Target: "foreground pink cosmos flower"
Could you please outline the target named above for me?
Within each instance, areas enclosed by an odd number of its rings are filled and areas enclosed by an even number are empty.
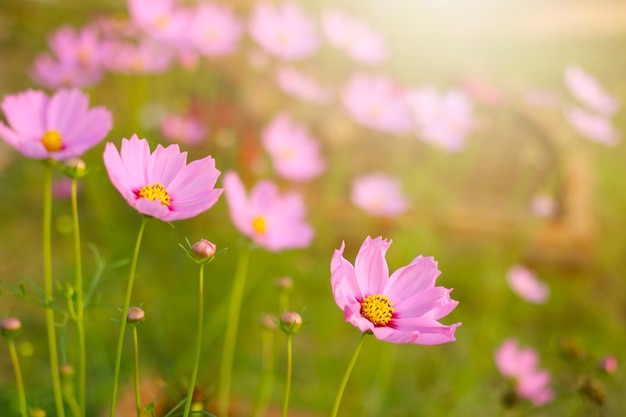
[[[382,62],[387,58],[388,52],[384,39],[366,24],[338,11],[327,11],[323,13],[322,20],[324,32],[330,44],[336,48],[344,52],[355,61],[367,64],[377,64]]]
[[[518,345],[516,340],[512,339],[507,339],[495,352],[495,360],[497,367],[502,375],[513,379],[515,384],[515,391],[522,398],[527,399],[537,406],[550,402],[554,398],[554,394],[550,386],[550,381],[551,377],[548,371],[537,369],[538,361],[538,354],[531,348],[521,349]]]
[[[358,177],[354,181],[351,193],[351,201],[358,207],[372,215],[379,216],[393,217],[401,214],[408,208],[408,201],[402,190],[402,184],[398,178],[384,175],[385,174],[375,173]]]
[[[462,324],[444,325],[436,321],[449,314],[459,303],[448,296],[452,290],[442,287],[435,287],[435,281],[440,273],[433,258],[418,256],[409,265],[399,268],[390,277],[385,257],[386,252],[392,242],[378,237],[374,239],[367,236],[358,253],[353,267],[343,256],[345,242],[335,251],[331,261],[331,285],[335,301],[344,312],[344,319],[357,327],[363,332],[372,332],[377,339],[394,343],[409,343],[427,345],[440,344],[455,341],[455,329]]]
[[[606,92],[601,86],[595,78],[590,75],[578,66],[573,65],[566,68],[564,77],[566,85],[574,97],[582,104],[591,110],[606,115],[611,115],[615,113],[619,106],[617,100]]]
[[[287,2],[277,5],[263,1],[256,4],[250,17],[249,28],[253,40],[263,48],[266,52],[284,60],[299,60],[307,58],[313,55],[319,47],[319,41],[313,18],[305,13],[297,2]]]
[[[171,145],[165,148],[159,144],[152,154],[147,139],[139,139],[136,134],[129,139],[123,138],[119,154],[113,143],[107,143],[103,156],[105,165],[111,181],[127,202],[140,213],[166,221],[182,220],[193,217],[207,210],[215,204],[223,190],[214,188],[220,173],[215,167],[215,160],[209,156],[186,164],[187,152],[180,152],[179,145]]]
[[[225,196],[228,203],[231,219],[238,230],[257,244],[271,251],[280,251],[286,249],[307,247],[313,238],[314,232],[311,226],[305,221],[306,213],[304,203],[300,196],[292,193],[280,194],[275,184],[270,181],[261,181],[251,190],[249,196],[246,195],[245,189],[238,175],[232,171],[224,175],[223,182],[225,189]]]
[[[512,290],[519,296],[529,302],[536,304],[546,303],[549,294],[549,287],[538,279],[532,271],[527,268],[520,265],[514,265],[507,271],[507,280]]]
[[[110,112],[102,106],[89,109],[89,97],[77,89],[63,89],[58,91],[51,97],[42,91],[30,90],[21,93],[4,96],[1,106],[9,125],[0,122],[0,137],[24,155],[36,159],[52,159],[61,161],[80,156],[104,139],[112,127],[112,117]]]
[[[320,154],[320,145],[310,134],[306,126],[293,121],[287,113],[280,113],[265,127],[262,133],[262,144],[271,157],[276,172],[282,177],[294,181],[308,181],[320,175],[325,170],[325,164]]]

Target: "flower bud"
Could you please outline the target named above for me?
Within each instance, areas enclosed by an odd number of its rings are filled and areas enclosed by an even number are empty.
[[[73,365],[69,363],[64,363],[59,369],[60,375],[64,377],[71,377],[74,373],[74,369]]]
[[[216,246],[212,243],[207,240],[203,239],[194,243],[192,246],[192,251],[197,258],[204,259],[210,259],[215,255],[216,251]]]
[[[609,355],[600,360],[598,367],[601,370],[607,373],[611,374],[615,373],[617,369],[618,363],[617,357],[613,355]]]
[[[67,175],[73,178],[81,178],[85,176],[86,170],[86,164],[82,159],[78,158],[73,158],[65,161],[64,171]]]
[[[302,320],[301,316],[297,313],[292,311],[288,311],[281,315],[281,322],[283,329],[287,332],[291,333],[298,330],[302,324]]]
[[[7,317],[0,322],[0,328],[3,334],[8,337],[12,337],[16,335],[21,329],[21,322],[18,318],[12,317]]]
[[[127,318],[128,322],[131,323],[137,324],[143,321],[145,317],[145,313],[144,310],[138,307],[133,306],[129,308]]]
[[[283,277],[276,280],[275,283],[276,286],[281,289],[289,290],[293,288],[293,280],[289,277]]]

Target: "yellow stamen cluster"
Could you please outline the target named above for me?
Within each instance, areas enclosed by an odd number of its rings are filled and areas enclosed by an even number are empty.
[[[51,130],[46,132],[45,132],[41,139],[41,142],[46,149],[50,152],[56,152],[62,150],[62,138],[59,132],[55,130]]]
[[[252,223],[253,229],[256,233],[263,234],[266,230],[266,222],[264,218],[260,216],[258,216],[253,219]]]
[[[393,304],[388,297],[380,294],[368,295],[361,303],[360,314],[365,318],[371,322],[377,327],[382,327],[387,325],[391,319],[394,311]]]
[[[171,197],[167,189],[160,183],[156,183],[154,184],[150,184],[143,187],[139,190],[138,195],[139,197],[149,199],[147,200],[153,201],[159,199],[162,205],[170,207],[171,203]]]

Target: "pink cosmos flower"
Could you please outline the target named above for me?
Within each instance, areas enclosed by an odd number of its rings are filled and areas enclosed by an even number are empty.
[[[208,56],[221,56],[231,54],[236,50],[238,42],[241,37],[243,30],[243,25],[234,13],[232,9],[225,5],[207,2],[199,3],[196,9],[192,14],[192,20],[189,27],[187,28],[191,45],[203,55]]]
[[[179,6],[175,0],[128,0],[127,4],[132,23],[139,29],[143,31],[151,38],[162,43],[164,42],[173,45],[178,45],[184,42],[189,24],[190,20],[190,15],[187,10]]]
[[[51,97],[42,91],[30,90],[21,93],[5,96],[1,104],[8,126],[0,122],[0,136],[10,145],[26,156],[35,159],[45,159],[49,158],[59,161],[79,157],[102,140],[112,128],[112,117],[110,112],[102,106],[89,109],[89,97],[77,89],[60,89]]]
[[[161,122],[160,127],[163,137],[172,142],[190,145],[198,145],[206,135],[207,130],[203,124],[195,117],[192,115],[169,114],[164,116]]]
[[[425,142],[435,144],[448,151],[459,151],[464,147],[467,136],[474,130],[474,123],[472,111],[473,106],[468,96],[460,90],[453,89],[441,94],[431,87],[425,87],[407,93],[407,100],[413,111],[415,118],[418,136]]]
[[[615,113],[619,106],[617,100],[606,92],[601,86],[598,81],[578,66],[573,65],[566,68],[564,77],[566,85],[574,97],[588,108],[604,115],[611,115]]]
[[[53,54],[45,53],[40,54],[36,57],[32,74],[33,79],[38,83],[53,90],[60,87],[88,87],[97,84],[104,75],[104,65],[110,54],[110,43],[101,39],[99,31],[94,25],[77,30],[68,26],[62,26],[49,37],[48,42]]]
[[[521,397],[529,400],[536,406],[542,405],[549,402],[554,398],[554,394],[549,385],[551,377],[548,371],[537,369],[538,361],[538,356],[536,352],[530,348],[522,349],[519,347],[515,339],[507,339],[495,352],[495,362],[501,374],[514,380],[516,393]]]
[[[607,373],[612,374],[616,372],[618,367],[618,360],[616,356],[614,355],[608,355],[601,359],[598,364],[599,369]]]
[[[321,85],[313,76],[291,67],[280,67],[276,73],[276,80],[281,90],[290,95],[309,103],[321,105],[328,104],[332,99],[332,91],[327,87]]]
[[[343,88],[341,92],[342,101],[351,117],[358,123],[371,129],[386,132],[399,134],[408,132],[412,127],[411,113],[406,101],[404,92],[395,81],[383,75],[375,75],[357,74],[352,76]]]
[[[402,184],[398,178],[384,175],[379,173],[368,174],[355,179],[353,185],[351,195],[352,202],[358,207],[370,214],[376,216],[382,216],[393,217],[402,214],[408,208],[408,201],[402,190]]]
[[[117,42],[113,47],[114,53],[107,65],[108,69],[115,72],[134,74],[160,73],[168,69],[172,61],[174,54],[174,50],[154,40],[148,39],[143,39],[138,44],[122,41]]]
[[[507,271],[507,280],[512,290],[522,298],[529,302],[536,304],[546,303],[549,294],[549,287],[544,283],[537,279],[534,273],[529,269],[519,265],[514,265]]]
[[[180,152],[179,145],[171,145],[165,148],[159,144],[152,154],[147,139],[139,139],[135,133],[130,139],[123,138],[119,154],[114,144],[110,142],[106,144],[103,158],[110,180],[131,207],[141,213],[167,222],[191,218],[207,210],[215,204],[223,190],[214,188],[221,171],[216,169],[214,159],[210,156],[187,164],[187,152]]]
[[[308,181],[320,175],[325,170],[325,164],[321,156],[319,143],[311,136],[306,126],[295,123],[287,113],[280,113],[265,127],[262,133],[262,144],[271,157],[275,169],[280,176],[293,181]]]
[[[344,312],[344,319],[352,324],[363,332],[372,332],[377,339],[394,343],[409,343],[427,345],[440,344],[455,341],[455,329],[462,324],[443,325],[437,321],[448,314],[459,304],[448,296],[452,290],[442,287],[435,287],[435,281],[440,273],[433,258],[418,256],[408,265],[400,268],[390,275],[384,255],[392,242],[378,237],[372,240],[368,235],[357,254],[354,266],[343,257],[345,242],[335,251],[331,261],[331,282],[334,298],[337,304]]]
[[[336,48],[343,51],[354,60],[361,63],[370,64],[377,64],[382,62],[387,58],[388,52],[386,44],[383,38],[366,24],[338,11],[327,11],[323,13],[322,20],[323,28],[326,36],[330,44]]]
[[[608,146],[615,146],[619,141],[619,136],[612,123],[606,116],[599,114],[595,114],[581,108],[576,107],[564,111],[564,115],[567,120],[575,131],[586,138],[598,143]]]
[[[249,23],[249,29],[252,37],[266,52],[284,60],[298,60],[305,59],[313,55],[319,47],[319,41],[314,20],[303,11],[298,3],[290,1],[277,5],[262,1],[255,5]]]
[[[531,205],[531,209],[534,214],[539,217],[548,218],[554,216],[557,210],[557,203],[553,197],[549,195],[543,194],[538,194],[532,198]]]
[[[275,252],[292,248],[306,248],[310,243],[314,234],[312,227],[305,221],[305,207],[302,199],[298,194],[290,193],[281,195],[273,182],[265,180],[258,183],[247,196],[242,182],[237,174],[232,171],[224,175],[223,183],[225,188],[225,195],[228,203],[231,219],[238,230],[257,244],[271,251]]]

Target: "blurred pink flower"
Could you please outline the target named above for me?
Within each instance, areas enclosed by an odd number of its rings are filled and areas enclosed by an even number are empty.
[[[463,91],[456,89],[451,89],[444,93],[439,93],[432,87],[425,87],[411,91],[407,95],[407,100],[414,114],[418,137],[425,142],[435,144],[444,149],[452,152],[461,150],[465,145],[466,138],[474,130],[473,105],[470,99]]]
[[[408,132],[412,126],[411,113],[406,101],[403,89],[389,77],[381,75],[354,74],[344,86],[341,92],[342,101],[351,117],[358,123],[371,129],[386,132],[400,134]]]
[[[531,209],[533,214],[539,217],[548,218],[554,216],[556,212],[557,208],[557,204],[555,200],[552,196],[544,194],[538,194],[533,197],[531,203]]]
[[[541,304],[546,302],[549,295],[549,287],[538,279],[532,271],[527,268],[520,265],[514,265],[507,271],[507,280],[512,290],[520,297],[529,302],[536,304]]]
[[[97,84],[104,75],[104,64],[109,58],[111,50],[110,42],[102,40],[98,29],[94,26],[85,27],[77,31],[73,27],[63,26],[56,31],[49,37],[48,42],[53,54],[41,53],[35,59],[32,76],[35,81],[43,86],[52,89],[63,87],[88,87]]]
[[[179,45],[185,42],[186,37],[186,33],[189,27],[191,15],[187,10],[179,6],[175,0],[128,0],[127,3],[131,20],[135,27],[143,31],[151,38],[162,43],[164,42],[173,45]]]
[[[452,290],[442,287],[435,287],[435,282],[440,273],[433,258],[418,256],[409,265],[401,267],[389,276],[389,272],[385,256],[391,242],[378,237],[372,240],[368,235],[357,254],[354,266],[343,257],[345,242],[334,252],[331,262],[331,284],[335,302],[344,312],[344,320],[352,324],[362,332],[372,332],[377,339],[394,343],[410,343],[426,345],[433,345],[455,341],[455,329],[462,324],[444,325],[436,321],[449,314],[459,303],[448,296]]]
[[[256,3],[249,21],[249,30],[252,37],[266,52],[284,60],[298,60],[307,58],[313,55],[319,47],[319,41],[313,18],[307,15],[296,2],[288,1],[277,5],[264,1]]]
[[[537,369],[538,361],[538,354],[531,348],[521,349],[518,345],[516,339],[507,339],[494,353],[496,365],[502,375],[514,379],[516,393],[521,397],[529,400],[536,406],[542,405],[551,401],[554,397],[554,393],[549,385],[551,377],[548,371]]]
[[[370,214],[376,216],[382,216],[393,217],[402,214],[408,208],[408,201],[402,190],[402,184],[398,178],[384,175],[379,173],[364,175],[355,179],[352,187],[351,196],[352,202],[358,207]]]
[[[616,356],[614,355],[609,355],[601,359],[598,365],[599,369],[607,373],[612,374],[616,372],[618,367],[618,360]]]
[[[210,56],[219,56],[231,54],[236,50],[238,43],[243,31],[243,25],[231,8],[223,4],[204,2],[198,4],[192,15],[192,19],[190,25],[186,30],[190,39],[191,45],[203,55]]]
[[[135,74],[162,73],[170,67],[175,50],[164,45],[155,40],[147,39],[143,39],[138,43],[134,43],[123,41],[116,42],[113,48],[113,54],[107,65],[108,69],[115,72]]]
[[[387,46],[383,38],[366,24],[338,11],[325,11],[322,16],[322,23],[325,34],[330,44],[336,48],[344,52],[353,59],[361,63],[370,64],[377,64],[382,62],[387,58],[388,54]]]
[[[332,91],[327,87],[321,85],[316,78],[293,67],[280,67],[276,72],[276,79],[281,90],[290,95],[309,103],[321,105],[329,103],[332,99]]]
[[[287,113],[280,113],[272,119],[262,132],[262,142],[265,149],[270,155],[275,169],[280,176],[293,181],[308,181],[320,175],[325,170],[325,163],[321,156],[319,143],[311,136],[306,126],[293,121]]]
[[[72,189],[73,179],[66,177],[53,180],[52,187],[52,195],[54,199],[61,200],[70,200],[72,193]],[[77,193],[79,193],[81,188],[82,182],[77,182]]]
[[[168,114],[163,117],[160,126],[161,132],[164,138],[172,142],[190,145],[196,145],[202,141],[206,136],[207,130],[203,124],[198,119],[192,115]]]
[[[573,65],[566,67],[564,78],[568,89],[577,100],[591,110],[606,115],[611,115],[615,113],[619,106],[617,100],[606,92],[600,85],[598,81],[578,66]]]
[[[21,93],[5,96],[1,104],[8,126],[0,122],[0,136],[10,145],[27,157],[38,159],[49,158],[60,161],[80,156],[104,139],[112,127],[112,116],[108,110],[100,106],[89,109],[89,97],[77,89],[60,89],[50,98],[43,91],[29,90]]]
[[[315,234],[311,226],[305,221],[306,212],[304,202],[299,195],[292,193],[280,194],[275,184],[267,180],[259,182],[250,192],[249,196],[246,196],[246,191],[238,175],[232,171],[224,175],[223,182],[225,189],[225,196],[228,203],[231,219],[238,230],[258,245],[275,252],[286,249],[307,247]]]
[[[167,222],[194,217],[212,207],[217,201],[223,190],[214,188],[221,171],[216,169],[214,159],[210,156],[187,164],[187,152],[180,152],[179,145],[171,145],[165,148],[158,144],[152,154],[147,139],[139,139],[135,133],[130,139],[123,138],[119,154],[114,144],[110,142],[106,144],[103,158],[110,180],[130,206],[142,214],[160,219]]]
[[[619,136],[612,123],[606,116],[590,112],[581,108],[575,107],[564,111],[564,115],[567,120],[575,131],[586,138],[598,143],[608,146],[615,146],[619,141]]]

